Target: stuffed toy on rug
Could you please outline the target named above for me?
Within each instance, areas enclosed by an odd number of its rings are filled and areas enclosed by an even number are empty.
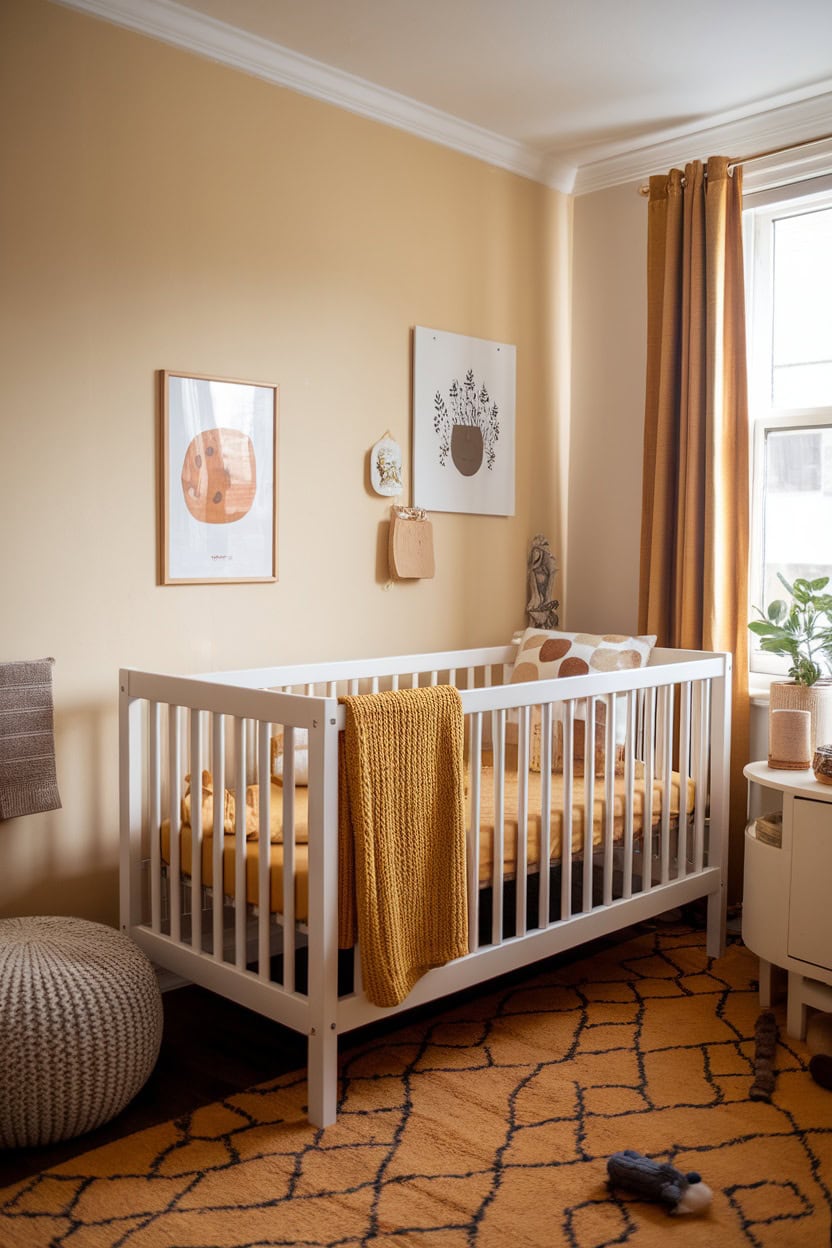
[[[765,1011],[758,1018],[755,1027],[754,1081],[749,1092],[750,1099],[770,1102],[775,1085],[776,1075],[775,1059],[778,1040],[778,1027],[774,1014],[770,1011]]]
[[[703,1211],[711,1202],[712,1192],[695,1171],[683,1173],[668,1163],[658,1163],[635,1151],[629,1149],[613,1154],[607,1161],[610,1188],[624,1188],[644,1199],[661,1202],[673,1214],[694,1213]]]

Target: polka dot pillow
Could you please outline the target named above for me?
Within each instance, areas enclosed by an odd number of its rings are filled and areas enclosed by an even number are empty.
[[[599,635],[584,633],[570,633],[529,628],[523,634],[519,644],[512,676],[512,683],[522,682],[600,672],[636,669],[646,665],[656,640],[655,635],[634,637],[615,634]]]
[[[601,635],[547,631],[532,628],[526,630],[520,641],[512,677],[512,683],[619,670],[631,670],[645,665],[656,641],[655,635],[633,637],[615,634]],[[584,775],[585,739],[585,705],[580,701],[576,706],[573,741],[575,775]],[[605,730],[606,710],[604,703],[597,703],[594,748],[594,774],[601,776],[605,770],[606,734]],[[541,754],[539,708],[533,708],[530,750],[530,770],[539,771]],[[562,717],[556,710],[553,731],[552,770],[558,772],[563,770],[563,740]],[[626,729],[626,706],[620,700],[616,709],[615,741],[617,746],[623,746]],[[623,748],[616,749],[615,772],[623,772]]]

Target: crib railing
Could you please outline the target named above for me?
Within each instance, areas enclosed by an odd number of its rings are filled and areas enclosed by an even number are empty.
[[[708,951],[719,953],[724,923],[730,666],[727,656],[658,651],[646,669],[511,685],[514,648],[509,647],[353,663],[331,663],[183,678],[125,670],[121,674],[122,925],[157,962],[310,1035],[310,1118],[328,1122],[334,1114],[334,1047],[337,1034],[386,1013],[366,1001],[361,990],[360,951],[338,957],[338,734],[344,727],[343,695],[440,684],[457,685],[464,713],[468,784],[466,836],[469,956],[431,972],[418,983],[403,1006],[441,996],[703,895],[708,896]],[[554,853],[552,792],[560,791],[560,853]],[[282,739],[282,784],[273,784],[273,742]],[[297,784],[301,747],[307,752],[308,786]],[[212,800],[203,813],[203,771],[211,775]],[[274,815],[283,830],[279,848],[269,839]],[[494,815],[487,830],[481,817],[486,798]],[[488,838],[491,864],[483,878],[482,853]],[[515,844],[511,870],[505,868],[508,841]],[[671,814],[673,786],[679,791],[678,815]],[[185,798],[190,798],[189,831],[182,817]],[[584,760],[580,776],[578,740],[582,731]],[[573,819],[584,832],[573,845]]]

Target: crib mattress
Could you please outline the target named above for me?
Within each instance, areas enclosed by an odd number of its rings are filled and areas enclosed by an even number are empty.
[[[295,788],[294,825],[295,919],[304,922],[308,917],[308,789]],[[493,878],[495,825],[494,774],[492,766],[484,766],[481,773],[479,879],[481,887],[491,885]],[[270,907],[273,913],[283,912],[284,847],[282,843],[283,806],[281,790],[275,786],[270,807]],[[514,877],[517,866],[519,779],[516,769],[505,768],[503,816],[503,870],[506,880]],[[542,821],[540,772],[528,774],[527,861],[529,873],[539,871]],[[551,774],[550,863],[561,861],[564,821],[564,775]],[[578,860],[585,852],[588,826],[583,777],[573,778],[572,830],[572,857]],[[604,777],[595,779],[591,843],[595,850],[604,844],[607,821],[607,803]],[[245,841],[245,893],[248,904],[258,904],[259,840]],[[621,844],[625,831],[627,796],[624,776],[616,776],[612,807],[612,843]],[[232,899],[236,894],[236,836],[229,833],[223,837],[223,892]],[[633,788],[633,841],[640,841],[644,827],[646,786],[643,775],[636,775]],[[202,849],[202,884],[213,888],[213,829],[204,827]],[[184,821],[180,830],[180,864],[183,877],[190,877],[192,869],[192,827]],[[680,804],[680,777],[673,772],[670,785],[670,827],[674,832],[678,828]],[[661,826],[663,786],[658,780],[653,785],[652,823],[654,830]],[[161,856],[168,865],[171,855],[170,820],[164,820],[161,829]],[[695,784],[688,780],[687,807],[688,818],[694,810]],[[470,781],[467,826],[471,826]],[[249,823],[249,832],[256,831],[256,819]]]

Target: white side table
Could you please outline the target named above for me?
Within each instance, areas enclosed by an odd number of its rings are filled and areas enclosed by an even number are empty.
[[[743,770],[748,781],[780,795],[772,798],[772,807],[782,801],[782,844],[778,847],[757,839],[755,819],[746,826],[742,933],[744,942],[760,958],[760,1000],[762,1009],[771,1005],[773,965],[788,971],[787,1034],[800,1039],[805,1038],[809,1007],[832,1012],[832,787],[816,782],[812,770],[792,771],[772,769],[764,762],[751,762]]]

